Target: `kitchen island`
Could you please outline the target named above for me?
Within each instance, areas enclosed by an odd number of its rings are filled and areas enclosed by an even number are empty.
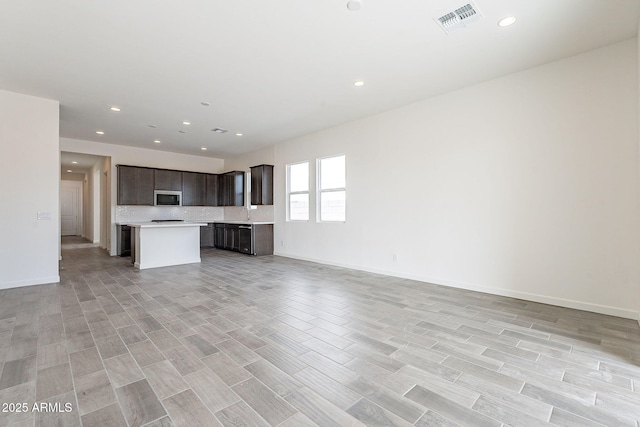
[[[208,224],[199,222],[179,222],[169,221],[162,222],[128,223],[132,230],[132,251],[133,263],[136,268],[143,269],[194,263],[200,263],[200,227]]]

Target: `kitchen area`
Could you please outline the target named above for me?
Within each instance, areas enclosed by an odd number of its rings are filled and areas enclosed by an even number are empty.
[[[116,220],[117,254],[124,257],[130,256],[135,267],[143,269],[200,262],[200,248],[213,248],[256,256],[273,254],[273,166],[262,164],[250,168],[250,172],[234,171],[216,174],[123,165],[117,165],[117,195]]]

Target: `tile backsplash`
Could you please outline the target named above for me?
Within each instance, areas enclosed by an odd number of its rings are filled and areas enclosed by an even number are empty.
[[[245,220],[249,219],[253,221],[274,221],[274,205],[260,205],[255,209],[247,210],[247,207],[224,207],[224,220]]]
[[[249,219],[256,221],[274,221],[274,210],[272,205],[258,207],[248,211],[246,207],[201,207],[179,206],[172,207],[162,206],[116,206],[115,223],[138,222],[145,222],[157,219],[177,219],[191,221],[212,221],[235,220],[248,220],[247,213],[249,211]]]
[[[171,207],[163,206],[116,206],[116,216],[115,223],[138,222],[145,222],[157,219],[177,219],[191,221],[215,221],[224,220],[225,207],[202,207],[180,206]]]

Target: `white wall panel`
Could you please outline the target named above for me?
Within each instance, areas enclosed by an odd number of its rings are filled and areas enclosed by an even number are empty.
[[[55,101],[0,90],[0,146],[2,150],[0,157],[0,198],[1,204],[0,239],[0,289],[29,285],[58,282],[58,250],[60,221],[59,210],[60,161],[58,137],[59,103]],[[38,212],[47,219],[38,219]]]
[[[640,226],[638,139],[638,84],[636,39],[631,40],[477,85],[283,143],[275,146],[276,250],[278,254],[444,284],[635,318],[640,306],[639,280]],[[347,224],[316,224],[314,213],[308,224],[285,222],[285,164],[309,159],[312,166],[311,187],[315,188],[315,158],[342,153],[347,154]]]

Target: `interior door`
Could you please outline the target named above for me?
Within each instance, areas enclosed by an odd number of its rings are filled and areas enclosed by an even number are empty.
[[[62,187],[60,190],[61,204],[61,236],[73,236],[77,235],[78,223],[78,202],[79,196],[77,188]]]

